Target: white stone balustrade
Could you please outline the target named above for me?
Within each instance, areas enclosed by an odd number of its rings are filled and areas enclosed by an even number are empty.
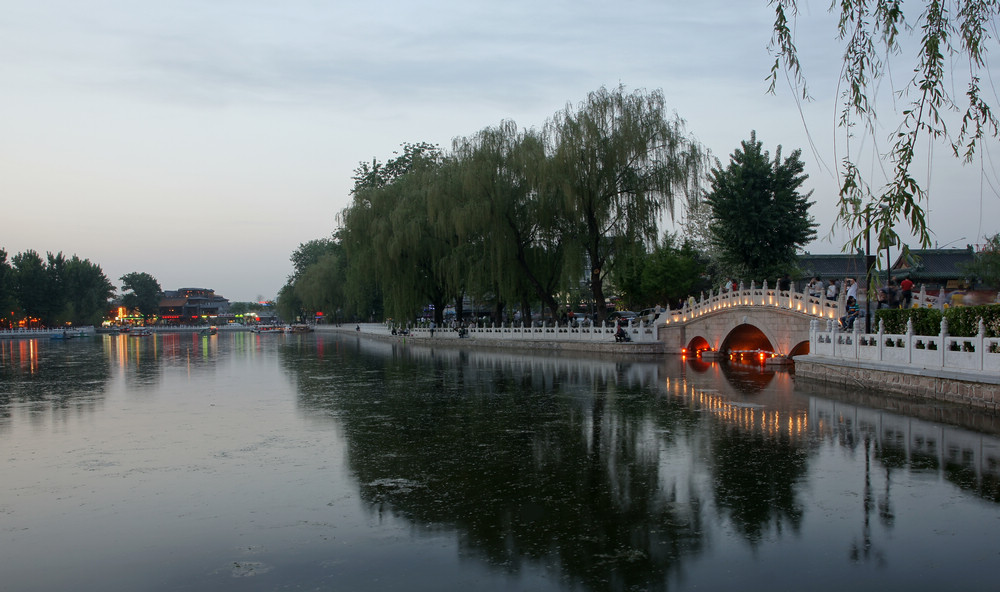
[[[996,381],[1000,381],[1000,337],[986,337],[984,324],[980,321],[978,335],[970,337],[949,336],[947,319],[943,319],[940,333],[934,336],[914,335],[911,321],[904,334],[889,334],[884,331],[884,323],[880,321],[877,333],[867,334],[861,332],[860,323],[855,324],[854,330],[847,332],[841,330],[836,321],[812,321],[810,328],[810,357],[817,356],[844,361],[875,362],[890,366],[898,372],[918,373],[922,370],[971,372],[993,377]]]

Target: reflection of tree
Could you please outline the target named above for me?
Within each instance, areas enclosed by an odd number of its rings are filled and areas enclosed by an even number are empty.
[[[391,512],[428,527],[456,529],[464,552],[515,574],[525,562],[560,566],[565,581],[593,590],[666,589],[667,574],[676,571],[681,557],[701,550],[702,503],[691,484],[660,473],[659,448],[695,424],[700,416],[680,404],[606,379],[589,380],[558,369],[530,365],[502,368],[469,365],[460,357],[437,357],[429,364],[414,364],[404,356],[389,358],[360,357],[345,365],[322,364],[293,355],[284,359],[298,379],[302,404],[331,411],[343,421],[350,466],[361,484],[361,496],[378,511]],[[336,374],[345,366],[356,368],[349,374]]]
[[[873,543],[871,517],[876,505],[874,497],[871,475],[871,436],[865,433],[864,440],[865,469],[864,480],[864,486],[862,499],[863,509],[862,537],[860,543],[856,541],[852,544],[849,555],[853,561],[868,561],[875,560],[880,566],[885,564],[885,553],[879,549],[875,548]],[[893,518],[888,500],[889,494],[889,476],[887,467],[886,491],[884,498],[880,502],[881,509],[879,513],[883,523],[891,525]]]
[[[970,462],[955,462],[949,461],[944,464],[944,474],[947,479],[961,488],[987,500],[1000,503],[1000,481],[994,464],[993,472],[978,473]]]
[[[803,508],[796,495],[796,486],[802,481],[806,471],[807,450],[801,446],[791,442],[786,434],[769,435],[758,432],[748,432],[732,427],[719,425],[714,428],[712,446],[713,474],[716,504],[721,511],[728,513],[735,527],[753,544],[758,544],[771,526],[780,533],[786,525],[797,531],[802,522]]]

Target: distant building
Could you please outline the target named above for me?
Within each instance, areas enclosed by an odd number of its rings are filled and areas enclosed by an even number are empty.
[[[969,273],[964,270],[964,266],[973,262],[975,257],[974,250],[970,246],[966,248],[936,249],[911,249],[897,258],[890,270],[891,277],[898,282],[907,277],[917,286],[925,286],[929,290],[936,290],[942,287],[953,289],[965,287]],[[838,280],[849,277],[857,279],[863,287],[866,272],[864,252],[857,253],[820,255],[804,254],[797,257],[797,265],[800,271],[800,280],[807,280],[813,277],[818,277],[823,280],[833,279]],[[882,286],[886,280],[886,271],[883,269],[875,273],[876,282]]]
[[[159,305],[159,317],[166,322],[179,323],[185,324],[199,321],[203,317],[216,317],[220,315],[229,315],[229,300],[220,295],[216,295],[213,289],[193,288],[182,288],[174,291],[165,291]]]
[[[964,248],[942,249],[912,249],[899,257],[893,265],[891,271],[892,277],[898,281],[908,277],[917,286],[926,285],[927,289],[938,289],[942,287],[952,289],[968,287],[969,274],[963,267],[974,262],[975,256],[972,246]]]
[[[797,256],[797,265],[800,271],[800,275],[797,279],[804,281],[817,277],[825,281],[830,279],[841,280],[848,277],[857,279],[863,286],[867,271],[865,255],[862,251],[857,253],[835,254],[823,254],[819,255],[805,254]]]

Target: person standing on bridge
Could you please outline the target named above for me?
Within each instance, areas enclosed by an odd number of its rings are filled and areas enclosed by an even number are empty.
[[[821,279],[817,276],[812,279],[808,285],[808,291],[810,296],[816,298],[820,297],[824,289],[823,283]]]

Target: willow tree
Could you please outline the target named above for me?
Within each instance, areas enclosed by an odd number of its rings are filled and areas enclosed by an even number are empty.
[[[370,207],[365,219],[367,230],[360,239],[366,241],[366,273],[373,274],[382,294],[385,311],[391,317],[410,319],[427,303],[434,305],[436,321],[440,322],[444,307],[452,295],[443,273],[443,262],[449,254],[449,242],[442,239],[443,230],[434,224],[428,205],[428,194],[435,190],[436,173],[440,165],[440,156],[436,154],[423,156],[408,170],[384,186],[366,190],[365,195]],[[358,234],[359,228],[352,228],[351,233]]]
[[[832,3],[830,10],[839,16],[838,33],[845,46],[841,74],[841,108],[838,124],[843,131],[844,151],[840,172],[839,217],[851,233],[851,247],[860,248],[868,231],[873,231],[880,245],[901,244],[897,223],[904,221],[923,248],[931,243],[925,212],[929,197],[911,171],[919,144],[925,140],[945,142],[955,157],[971,161],[983,140],[998,137],[998,121],[991,104],[997,100],[991,83],[983,94],[980,85],[980,75],[989,75],[988,51],[997,44],[996,21],[1000,13],[1000,3],[995,0],[921,0],[905,4],[899,0],[846,0]],[[779,70],[783,67],[791,73],[804,99],[809,97],[791,23],[797,18],[799,0],[768,0],[775,10],[772,49],[777,55],[771,71],[771,92],[775,86]],[[880,167],[892,170],[889,181],[883,187],[873,187],[856,165],[851,139],[874,134],[878,126],[890,129],[889,148],[878,155]],[[914,65],[896,69],[913,75],[901,88],[893,83],[897,111],[884,119],[896,119],[887,125],[880,121],[877,92],[884,79],[891,77],[893,63],[903,59],[902,45],[910,35],[920,35]],[[957,88],[964,88],[964,98],[958,98]]]
[[[461,160],[463,177],[462,191],[471,206],[465,216],[483,236],[483,257],[480,271],[485,274],[484,279],[495,293],[497,303],[496,316],[500,315],[503,302],[519,303],[526,318],[530,317],[530,299],[537,299],[555,315],[558,307],[556,296],[560,283],[565,277],[566,242],[563,235],[562,212],[549,193],[539,189],[540,176],[546,157],[541,137],[534,130],[520,130],[513,121],[504,121],[498,126],[485,128],[471,137],[455,140],[454,151]]]
[[[480,285],[483,276],[478,272],[482,266],[483,232],[475,214],[482,206],[463,187],[464,172],[466,164],[454,155],[441,158],[425,177],[428,237],[432,242],[433,256],[432,273],[448,298],[454,302],[456,317],[461,320],[464,315],[464,298],[472,291],[482,297]]]
[[[664,211],[672,214],[675,196],[696,191],[702,158],[699,146],[685,134],[683,122],[676,116],[668,116],[662,91],[628,93],[620,86],[612,90],[602,88],[589,94],[587,99],[577,107],[568,106],[548,121],[545,127],[546,142],[551,153],[546,177],[561,200],[562,211],[589,263],[589,282],[600,320],[605,318],[604,282],[614,264],[616,250],[639,240],[653,245],[657,238],[657,224]]]
[[[385,191],[388,187],[412,171],[440,158],[440,151],[436,146],[426,143],[402,144],[402,152],[384,163],[374,159],[371,163],[363,162],[355,169],[352,203],[339,214],[338,218],[341,228],[335,235],[344,248],[345,302],[351,311],[362,318],[381,316],[384,308],[383,278],[393,282],[399,280],[391,270],[385,271],[379,248],[385,246],[376,242],[376,237],[388,237],[391,232],[391,215],[395,206],[393,199],[397,194]]]
[[[312,311],[322,311],[333,313],[344,308],[344,298],[343,291],[345,276],[345,261],[342,250],[336,242],[330,242],[328,251],[303,269],[293,284],[296,296],[305,310]],[[331,316],[340,320],[336,314]]]

